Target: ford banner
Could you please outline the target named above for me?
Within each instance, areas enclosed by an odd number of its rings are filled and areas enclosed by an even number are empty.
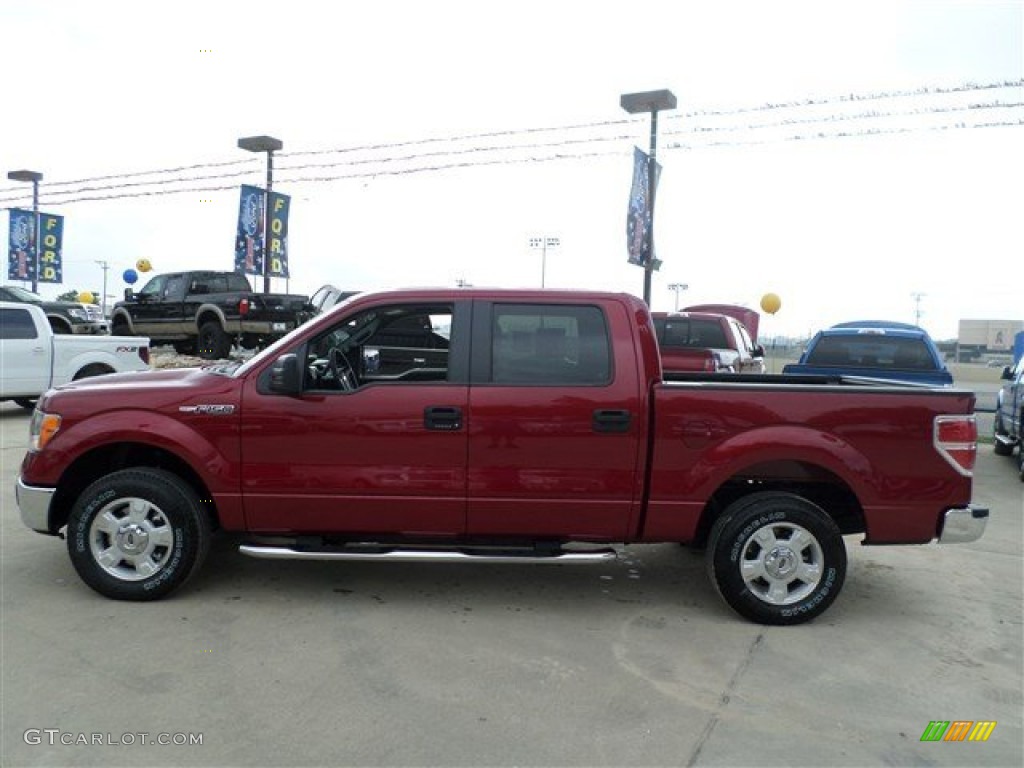
[[[35,225],[36,215],[31,211],[19,209],[11,209],[9,225],[9,254],[8,279],[30,281],[36,281],[36,230]]]
[[[264,207],[265,191],[257,187],[241,184],[240,203],[235,245],[234,268],[235,273],[251,275],[264,275]]]
[[[39,219],[40,235],[39,239],[38,274],[38,282],[49,283],[62,283],[62,253],[63,231],[63,216],[43,213],[39,213]]]
[[[289,278],[288,257],[288,219],[290,207],[290,196],[271,191],[269,198],[269,211],[270,231],[267,239],[269,264],[268,273],[270,277]]]

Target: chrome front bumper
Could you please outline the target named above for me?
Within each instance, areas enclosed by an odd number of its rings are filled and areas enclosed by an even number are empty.
[[[947,510],[944,515],[943,525],[939,537],[939,543],[963,543],[975,541],[981,537],[985,529],[989,515],[988,508],[967,507]]]
[[[22,521],[27,527],[42,533],[51,533],[49,526],[49,509],[52,498],[55,492],[54,488],[37,487],[25,485],[19,475],[16,486],[16,500]]]

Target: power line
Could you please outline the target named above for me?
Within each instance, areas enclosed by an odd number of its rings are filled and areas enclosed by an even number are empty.
[[[285,183],[321,182],[389,175],[402,175],[471,167],[577,159],[620,154],[626,151],[561,153],[552,150],[635,139],[632,133],[565,138],[548,142],[519,143],[453,148],[388,157],[374,157],[279,166],[279,174]],[[784,141],[883,135],[923,130],[938,130],[1022,125],[1022,120],[896,129],[872,129],[776,137],[767,141],[706,141],[716,134],[765,131],[772,129],[902,118],[1020,108],[1024,102],[994,102],[896,111],[862,111],[854,114],[782,119],[767,123],[708,127],[700,126],[665,132],[664,136],[693,136],[694,144],[670,144],[668,150],[755,145]],[[252,165],[254,160],[248,159],[195,164],[166,169],[103,176],[47,184],[47,198],[64,198],[49,201],[57,204],[194,192],[209,192],[236,188],[232,185],[205,184],[250,174],[250,169],[236,171],[66,188],[76,185],[198,170]],[[528,136],[547,132],[616,127],[631,122],[626,119],[570,126],[520,129],[329,150],[302,151],[281,154],[292,158],[372,151],[503,136]],[[833,104],[1016,87],[1019,83],[977,85],[968,84],[948,89],[917,89],[912,91],[846,96],[829,99],[773,104],[720,112],[698,111],[686,114],[718,117]],[[504,157],[463,162],[436,163],[409,168],[394,168],[402,163],[421,163],[427,159],[520,152],[542,150],[541,156]],[[342,167],[353,168],[363,165],[382,166],[372,171],[313,176],[288,174],[292,172]],[[24,188],[17,187],[0,191],[0,205],[25,198]],[[203,186],[179,187],[199,181]],[[114,194],[82,195],[93,192]]]

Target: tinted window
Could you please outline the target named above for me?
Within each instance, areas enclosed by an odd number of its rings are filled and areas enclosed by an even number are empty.
[[[28,311],[14,308],[5,308],[0,311],[0,338],[7,339],[33,339],[38,337],[35,325]]]
[[[670,317],[663,321],[662,331],[659,336],[659,342],[662,346],[671,347],[715,348],[721,349],[729,348],[725,333],[719,321],[705,318],[677,317]]]
[[[808,357],[807,364],[823,366],[912,370],[935,370],[935,365],[924,341],[919,339],[868,334],[856,336],[825,336],[820,339]]]
[[[522,305],[495,305],[492,329],[492,382],[502,384],[575,385],[608,383],[612,377],[608,334],[603,314],[599,308],[586,306]]]

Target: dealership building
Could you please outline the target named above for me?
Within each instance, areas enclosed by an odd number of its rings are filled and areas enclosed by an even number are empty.
[[[1024,321],[960,319],[957,342],[956,359],[966,363],[987,356],[1012,356],[1013,360],[1019,359],[1024,351]]]

